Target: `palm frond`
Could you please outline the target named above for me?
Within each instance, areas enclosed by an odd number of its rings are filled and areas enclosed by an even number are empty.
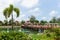
[[[14,8],[15,13],[16,11],[17,17],[19,17],[20,12],[18,8]]]
[[[8,9],[8,15],[9,13],[8,17],[10,17],[11,13],[12,15],[13,9],[13,5],[11,3]]]
[[[11,15],[13,10],[10,8],[8,8],[8,17],[10,17],[10,15]]]
[[[10,4],[10,9],[13,10],[13,6],[14,5]]]
[[[3,15],[4,15],[6,19],[8,15],[8,13],[7,15],[8,11],[8,8],[5,8],[3,11]]]

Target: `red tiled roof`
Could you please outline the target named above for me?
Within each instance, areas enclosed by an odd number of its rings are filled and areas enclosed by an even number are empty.
[[[40,28],[47,29],[52,27],[47,26],[35,25],[27,25],[29,26],[25,25],[27,26],[24,25],[23,27],[35,28],[40,29]]]

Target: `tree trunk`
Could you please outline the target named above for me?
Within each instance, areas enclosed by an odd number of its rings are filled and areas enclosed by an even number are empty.
[[[8,26],[8,17],[6,17],[6,26]],[[7,13],[6,15],[8,16]]]
[[[12,31],[13,29],[13,13],[12,15]]]
[[[8,19],[6,17],[6,23],[5,23],[7,27],[8,25]]]

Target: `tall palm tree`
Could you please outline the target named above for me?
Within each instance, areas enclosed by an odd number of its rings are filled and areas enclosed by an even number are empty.
[[[10,17],[11,14],[12,16],[12,31],[13,29],[13,11],[15,11],[17,15],[17,17],[19,17],[20,11],[18,8],[14,8],[14,7],[11,3],[9,7],[4,9],[3,14],[5,16],[6,20]]]

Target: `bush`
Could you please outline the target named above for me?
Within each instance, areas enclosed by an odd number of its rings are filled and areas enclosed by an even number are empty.
[[[47,32],[47,37],[51,37],[52,36],[48,33]]]
[[[32,38],[26,34],[22,32],[8,32],[10,33],[4,32],[0,32],[0,40],[32,40]]]
[[[56,40],[60,40],[60,36],[59,36],[54,39]]]
[[[55,36],[55,40],[60,40],[60,28],[55,28],[54,30]]]

